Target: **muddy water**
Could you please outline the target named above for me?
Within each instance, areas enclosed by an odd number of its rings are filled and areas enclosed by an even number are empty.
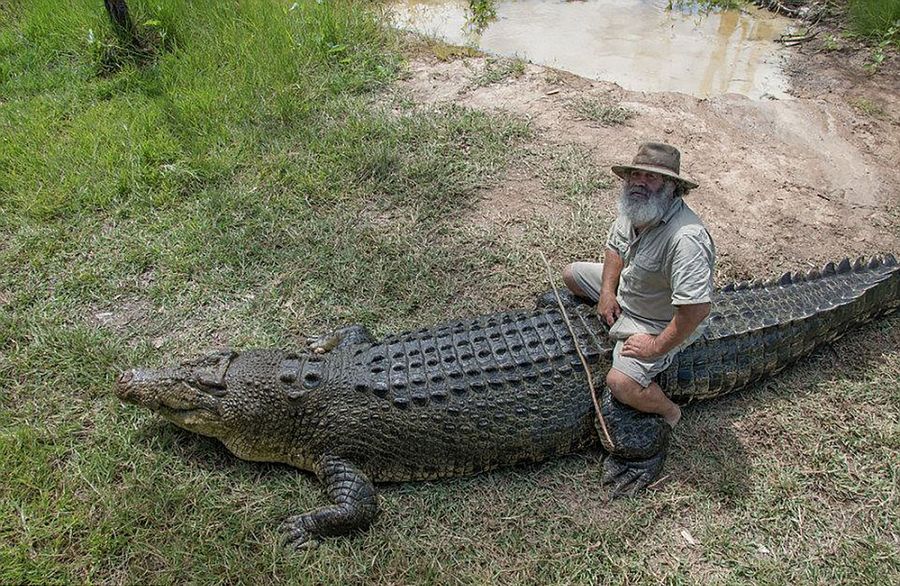
[[[588,78],[615,82],[627,89],[642,91],[676,91],[703,97],[736,92],[754,98],[787,98],[787,81],[780,67],[783,49],[773,41],[791,25],[790,20],[754,9],[701,14],[694,10],[666,10],[668,0],[504,0],[496,3],[497,18],[480,32],[467,23],[468,4],[467,0],[407,0],[392,4],[397,26],[441,38],[452,44],[471,45],[493,54],[519,57],[572,72]]]

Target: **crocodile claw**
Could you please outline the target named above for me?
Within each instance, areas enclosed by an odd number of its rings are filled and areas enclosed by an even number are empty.
[[[611,455],[604,459],[601,483],[610,486],[609,501],[622,496],[632,497],[649,486],[660,474],[666,459],[666,450],[660,450],[656,455],[640,460],[632,460],[621,458]]]
[[[293,549],[297,550],[307,548],[314,548],[318,546],[319,542],[315,537],[306,527],[304,522],[306,515],[299,515],[288,518],[280,527],[283,533],[281,541],[282,546],[288,549]]]

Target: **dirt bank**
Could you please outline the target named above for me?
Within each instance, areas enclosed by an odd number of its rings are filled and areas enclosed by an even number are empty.
[[[798,51],[789,67],[794,79],[796,99],[754,101],[733,93],[704,100],[679,93],[648,93],[628,91],[612,83],[590,80],[534,64],[506,68],[510,73],[489,84],[472,83],[489,67],[499,68],[495,60],[482,56],[458,56],[420,42],[410,51],[409,74],[399,89],[421,104],[452,103],[481,110],[509,112],[530,118],[536,135],[526,149],[537,156],[571,146],[586,152],[591,163],[603,167],[631,159],[639,141],[664,140],[682,149],[684,172],[702,185],[689,196],[691,205],[705,219],[718,245],[720,280],[767,275],[781,271],[819,266],[825,261],[880,252],[900,253],[900,138],[895,69],[866,76],[847,66],[839,52]],[[482,194],[482,202],[473,212],[475,222],[525,223],[531,215],[559,212],[559,195],[545,188],[539,176],[544,166],[529,158]],[[578,113],[572,103],[582,102],[625,107],[635,114],[623,124],[605,125]],[[594,193],[613,210],[618,187],[611,174],[609,184]]]

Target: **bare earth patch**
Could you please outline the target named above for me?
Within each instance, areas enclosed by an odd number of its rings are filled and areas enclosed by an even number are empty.
[[[851,74],[823,66],[824,75],[838,75],[834,82],[803,83],[797,99],[754,101],[734,93],[702,100],[678,93],[648,93],[627,91],[612,83],[592,81],[546,67],[524,63],[524,72],[481,87],[471,82],[492,64],[492,57],[466,56],[443,61],[427,50],[417,50],[409,61],[409,74],[398,88],[416,103],[427,105],[451,103],[486,111],[503,111],[530,118],[536,135],[526,150],[532,154],[481,195],[482,201],[472,212],[472,222],[502,224],[515,235],[514,223],[561,211],[560,195],[539,179],[549,163],[541,156],[571,145],[587,152],[594,165],[607,170],[610,165],[630,160],[639,142],[658,139],[678,146],[683,152],[683,172],[702,186],[689,195],[689,202],[709,226],[719,251],[720,280],[767,276],[786,270],[817,267],[831,260],[900,250],[900,171],[900,134],[894,112],[884,96],[890,72],[870,78],[874,104],[885,104],[886,116],[875,116],[864,107],[866,91]],[[636,113],[621,124],[605,125],[579,114],[574,105],[588,100]],[[618,185],[610,173],[609,185],[593,193],[604,207],[613,211]],[[829,88],[853,87],[854,102]],[[805,69],[807,80],[816,76]]]

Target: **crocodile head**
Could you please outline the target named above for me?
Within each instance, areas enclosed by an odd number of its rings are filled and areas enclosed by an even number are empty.
[[[221,437],[227,432],[223,417],[223,399],[227,393],[226,375],[228,367],[238,353],[227,351],[210,354],[198,359],[186,362],[176,367],[153,370],[145,369],[133,369],[122,374],[117,383],[116,393],[121,400],[148,408],[186,430],[213,437]]]
[[[116,392],[121,400],[150,409],[183,429],[220,440],[232,453],[244,460],[282,462],[309,470],[313,459],[320,455],[309,443],[318,431],[323,405],[317,401],[322,397],[328,398],[324,358],[283,352],[279,350],[248,350],[242,352],[226,351],[210,354],[171,368],[130,370],[122,374],[118,382]]]

